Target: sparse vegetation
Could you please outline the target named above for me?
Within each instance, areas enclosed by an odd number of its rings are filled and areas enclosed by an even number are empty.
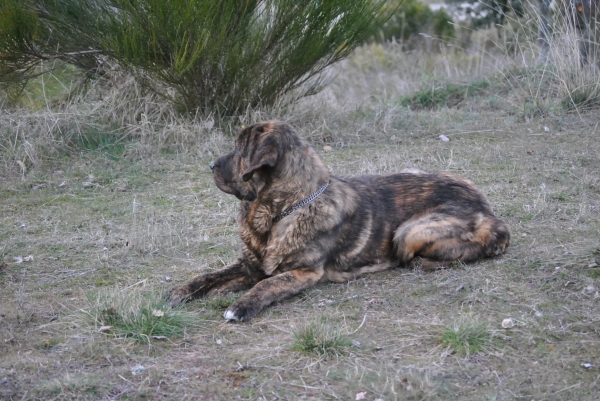
[[[444,47],[439,52],[405,51],[399,43],[362,45],[332,71],[335,78],[324,91],[288,107],[251,108],[231,119],[214,114],[182,115],[173,105],[144,90],[132,76],[118,69],[88,83],[86,90],[72,91],[70,70],[30,80],[17,104],[2,103],[0,113],[0,399],[185,399],[191,397],[220,400],[293,399],[354,399],[362,392],[366,400],[476,400],[533,399],[596,400],[600,398],[598,316],[600,297],[600,175],[598,107],[592,99],[599,72],[590,65],[580,66],[573,35],[554,32],[547,65],[539,64],[535,37],[513,29],[513,20],[499,34],[494,27],[473,33],[469,51]],[[312,142],[331,171],[340,175],[393,173],[409,167],[455,173],[474,181],[486,195],[494,212],[509,224],[513,239],[506,256],[434,272],[400,269],[370,275],[342,284],[322,283],[289,300],[274,305],[248,324],[225,324],[222,311],[240,294],[210,297],[168,311],[161,297],[166,289],[203,272],[215,271],[235,259],[238,242],[236,215],[238,201],[215,188],[207,163],[231,149],[233,135],[244,125],[271,118],[287,120]],[[402,106],[400,102],[432,88],[441,89],[431,108]],[[456,93],[460,93],[460,102],[445,101]],[[360,342],[360,346],[347,346],[347,338]],[[516,326],[501,326],[508,317]]]

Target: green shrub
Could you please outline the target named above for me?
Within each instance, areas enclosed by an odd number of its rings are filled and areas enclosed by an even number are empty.
[[[39,73],[36,69],[44,61],[57,60],[78,66],[91,76],[101,75],[117,65],[134,74],[146,87],[188,111],[201,111],[231,115],[252,107],[272,105],[286,95],[302,96],[317,93],[323,86],[322,74],[327,67],[345,57],[396,9],[385,0],[81,0],[0,0],[0,81],[11,88]]]
[[[422,3],[417,0],[405,0],[387,22],[383,24],[374,38],[377,41],[386,41],[395,40],[399,42],[407,43],[409,47],[414,43],[418,42],[419,34],[423,33],[429,35],[446,40],[452,39],[455,35],[454,26],[451,17],[442,9],[435,11],[431,10],[427,5]]]

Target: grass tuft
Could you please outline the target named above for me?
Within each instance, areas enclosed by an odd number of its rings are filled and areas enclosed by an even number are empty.
[[[165,299],[156,291],[149,291],[142,289],[114,289],[108,290],[104,289],[90,294],[86,297],[87,307],[82,310],[86,322],[95,329],[118,338],[125,338],[148,344],[155,340],[163,340],[182,336],[188,328],[196,328],[199,324],[199,319],[197,315],[180,308],[170,309]]]
[[[455,83],[442,83],[436,82],[432,83],[430,87],[424,88],[411,95],[400,98],[400,105],[404,106],[408,106],[415,110],[426,109],[436,109],[442,107],[455,107],[470,97],[480,96],[486,88],[490,87],[490,82],[486,79],[480,79],[467,84]]]
[[[443,332],[440,338],[442,345],[463,356],[469,356],[481,352],[490,341],[490,337],[485,324],[483,324],[471,321],[459,321],[461,322],[456,322],[451,326],[446,328]]]
[[[569,110],[584,110],[597,108],[600,104],[600,82],[593,82],[583,82],[578,86],[565,94],[561,103],[564,109]]]
[[[292,347],[293,350],[300,352],[306,355],[315,355],[324,357],[328,357],[340,355],[344,354],[344,348],[353,345],[347,336],[341,334],[341,330],[328,324],[314,321],[311,321],[294,327],[292,331],[294,340]]]
[[[114,133],[109,130],[100,130],[95,128],[91,128],[85,132],[76,136],[72,141],[73,147],[80,150],[90,152],[104,152],[110,159],[115,160],[119,159],[125,151],[124,137]]]

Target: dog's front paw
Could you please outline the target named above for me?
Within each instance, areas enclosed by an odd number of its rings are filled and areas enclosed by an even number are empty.
[[[248,321],[257,316],[261,309],[255,307],[243,305],[238,305],[234,303],[225,312],[223,316],[225,320],[230,321],[239,321],[241,322]]]
[[[167,293],[166,298],[168,303],[171,308],[173,308],[191,299],[191,293],[188,285],[182,285],[173,288]]]

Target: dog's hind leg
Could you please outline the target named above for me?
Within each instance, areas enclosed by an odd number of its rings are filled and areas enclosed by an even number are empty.
[[[208,294],[234,292],[248,289],[264,278],[265,276],[258,272],[250,275],[248,267],[244,266],[243,261],[238,260],[235,263],[215,272],[204,274],[196,277],[184,284],[176,287],[171,290],[167,296],[171,306],[175,306],[181,303],[202,297]]]
[[[501,221],[493,216],[479,213],[468,219],[464,219],[440,213],[433,213],[409,219],[396,230],[394,237],[394,247],[401,264],[406,265],[410,263],[421,267],[425,270],[432,270],[447,267],[454,261],[471,262],[486,257],[490,257],[504,253],[509,243],[510,235],[507,226]],[[413,261],[417,257],[421,258]]]
[[[322,266],[320,267],[301,268],[288,271],[268,278],[261,281],[229,307],[224,314],[225,320],[246,321],[251,319],[258,315],[265,307],[275,302],[281,301],[299,293],[304,290],[311,287],[321,280],[324,275],[324,270]]]

